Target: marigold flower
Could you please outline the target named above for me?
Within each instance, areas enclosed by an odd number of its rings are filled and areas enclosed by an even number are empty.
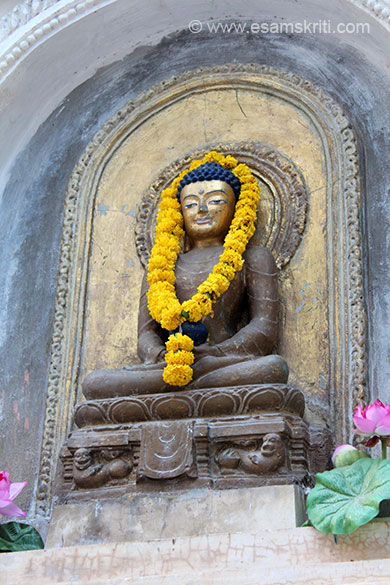
[[[251,224],[253,221],[250,216],[244,213],[239,213],[232,221],[233,232],[240,232],[240,240],[243,242],[248,242],[249,238],[247,230],[249,229]]]
[[[236,271],[240,271],[242,268],[244,261],[242,257],[239,253],[232,249],[226,249],[222,254],[220,257],[220,262],[226,263],[232,266],[235,270]]]
[[[174,352],[168,351],[165,355],[165,360],[167,364],[187,365],[191,366],[194,362],[194,355],[191,351],[179,350]]]
[[[151,258],[155,254],[165,254],[168,249],[169,254],[176,254],[176,260],[180,249],[180,243],[176,237],[171,234],[161,233],[156,235],[155,239],[154,246],[151,253]]]
[[[206,316],[209,315],[212,310],[212,302],[209,296],[207,296],[198,292],[193,296],[193,301],[197,303],[202,313],[202,316]]]
[[[160,220],[156,227],[156,234],[165,233],[167,232],[172,234],[177,226],[177,222],[174,219],[170,218],[167,217]]]
[[[179,350],[192,351],[194,346],[193,341],[189,336],[180,333],[176,333],[170,335],[166,343],[166,350],[174,352]]]
[[[160,322],[162,327],[169,330],[173,330],[180,326],[180,321],[181,307],[178,301],[165,308],[161,312],[161,318]]]
[[[203,294],[208,293],[210,294],[212,300],[220,296],[226,291],[230,284],[228,280],[221,274],[215,273],[211,273],[204,283],[201,284],[198,288],[199,293]]]
[[[203,161],[198,159],[191,162],[189,169],[190,171],[194,170],[203,164]]]
[[[175,191],[172,187],[168,187],[164,189],[161,194],[161,200],[166,199],[170,199],[175,200],[176,198]]]
[[[228,154],[225,158],[225,168],[227,168],[229,170],[233,169],[236,165],[237,167],[237,161],[233,156],[229,155]]]
[[[178,200],[166,197],[166,198],[160,200],[159,208],[161,211],[174,210],[180,212],[180,204]]]
[[[174,229],[172,233],[180,240],[184,235],[185,232],[181,226],[177,225],[175,229]]]
[[[246,242],[241,238],[241,234],[239,233],[236,238],[235,238],[233,234],[228,234],[225,239],[225,243],[226,249],[230,249],[237,252],[240,256],[241,258],[241,254],[245,251],[246,247]]]
[[[164,254],[155,254],[150,257],[148,264],[148,270],[149,272],[160,269],[164,270],[165,269],[169,269],[174,270],[177,257],[174,253],[167,253],[170,251],[166,250]]]
[[[182,313],[183,311],[190,314],[187,320],[193,322],[197,322],[201,320],[203,315],[202,312],[201,307],[200,307],[198,302],[194,301],[193,299],[189,299],[188,301],[183,302],[182,307]]]
[[[147,279],[150,285],[159,282],[162,280],[171,284],[175,284],[176,280],[175,274],[173,270],[154,269],[149,272]]]
[[[243,219],[249,220],[254,222],[256,219],[257,214],[257,210],[255,209],[248,209],[248,202],[250,205],[250,202],[243,200],[241,205],[239,206],[240,201],[237,203],[238,209],[238,216]],[[241,215],[242,212],[242,217]]]
[[[226,262],[222,262],[221,264],[220,262],[213,268],[213,273],[217,273],[221,274],[230,281],[234,279],[236,271],[234,269],[231,265]]]
[[[189,169],[185,169],[187,170],[182,171],[174,180],[171,187],[175,190],[175,195],[176,197],[177,190],[181,181],[184,177],[189,171]]]
[[[179,387],[187,385],[191,381],[193,376],[193,372],[191,367],[187,365],[167,365],[163,372],[163,380],[168,384],[174,386],[179,386]]]

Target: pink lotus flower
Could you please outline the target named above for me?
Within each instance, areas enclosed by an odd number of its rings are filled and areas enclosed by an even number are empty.
[[[361,403],[357,408],[353,417],[353,421],[357,428],[353,431],[359,434],[366,436],[370,436],[375,435],[381,437],[386,436],[390,436],[390,405],[388,404],[384,405],[378,398],[373,405],[369,405],[362,410]]]
[[[333,464],[335,467],[335,463],[336,459],[340,454],[345,453],[353,452],[357,451],[357,449],[351,445],[347,444],[343,444],[341,445],[340,445],[335,449],[331,458]]]
[[[27,483],[28,482],[11,483],[9,479],[9,473],[5,471],[0,471],[0,514],[8,516],[24,516],[26,515],[13,501]]]
[[[344,444],[337,447],[334,452],[332,456],[332,462],[335,468],[347,466],[352,464],[359,459],[369,457],[365,452],[357,449],[349,444]]]

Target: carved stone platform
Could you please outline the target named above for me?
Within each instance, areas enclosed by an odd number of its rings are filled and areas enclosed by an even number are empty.
[[[263,411],[285,411],[299,416],[303,416],[305,406],[303,394],[298,388],[283,384],[255,384],[243,386],[235,386],[227,388],[213,388],[167,393],[143,395],[82,402],[76,406],[74,417],[75,424],[79,427],[83,427],[91,425],[118,424],[141,421],[192,418],[253,413]]]
[[[320,461],[322,470],[326,466],[329,449],[328,436],[325,429],[310,429],[303,420],[304,398],[300,389],[282,384],[264,384],[218,389],[207,389],[137,396],[82,402],[75,407],[75,421],[79,428],[72,431],[61,453],[62,466],[57,483],[58,502],[118,497],[135,492],[173,491],[197,488],[225,488],[291,484],[301,484],[311,480],[309,472],[317,471],[308,461]]]

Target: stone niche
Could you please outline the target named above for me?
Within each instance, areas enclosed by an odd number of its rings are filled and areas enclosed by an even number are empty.
[[[156,455],[167,431],[182,447],[165,478],[167,488],[253,486],[308,481],[309,473],[326,467],[329,454],[329,432],[339,443],[347,441],[350,433],[349,414],[354,404],[365,397],[366,333],[361,254],[359,161],[353,129],[337,104],[320,90],[294,74],[254,65],[227,65],[223,67],[196,70],[164,82],[130,102],[102,127],[77,165],[70,181],[66,204],[46,419],[43,440],[37,504],[39,513],[48,514],[52,500],[56,465],[61,451],[61,464],[57,468],[56,493],[61,501],[124,494],[130,491],[155,490],[154,458],[144,450],[146,440],[154,442]],[[250,166],[262,188],[257,231],[250,244],[269,247],[280,269],[279,286],[280,304],[278,353],[286,359],[290,369],[289,386],[236,387],[219,396],[215,390],[182,392],[175,394],[176,415],[166,411],[163,395],[84,402],[80,383],[90,371],[101,368],[119,368],[138,361],[136,350],[138,305],[141,282],[152,243],[159,193],[191,160],[214,148],[234,155]],[[250,468],[246,457],[253,452],[260,454],[270,440],[278,461],[263,473]],[[84,465],[97,470],[92,479],[81,471]]]

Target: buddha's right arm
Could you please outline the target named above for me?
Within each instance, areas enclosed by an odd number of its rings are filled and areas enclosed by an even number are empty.
[[[148,285],[145,274],[142,284],[141,290],[139,311],[138,324],[138,346],[137,350],[140,358],[144,363],[155,363],[163,360],[163,358],[165,351],[165,345],[161,336],[162,330],[158,323],[151,318],[147,304],[147,295]]]

